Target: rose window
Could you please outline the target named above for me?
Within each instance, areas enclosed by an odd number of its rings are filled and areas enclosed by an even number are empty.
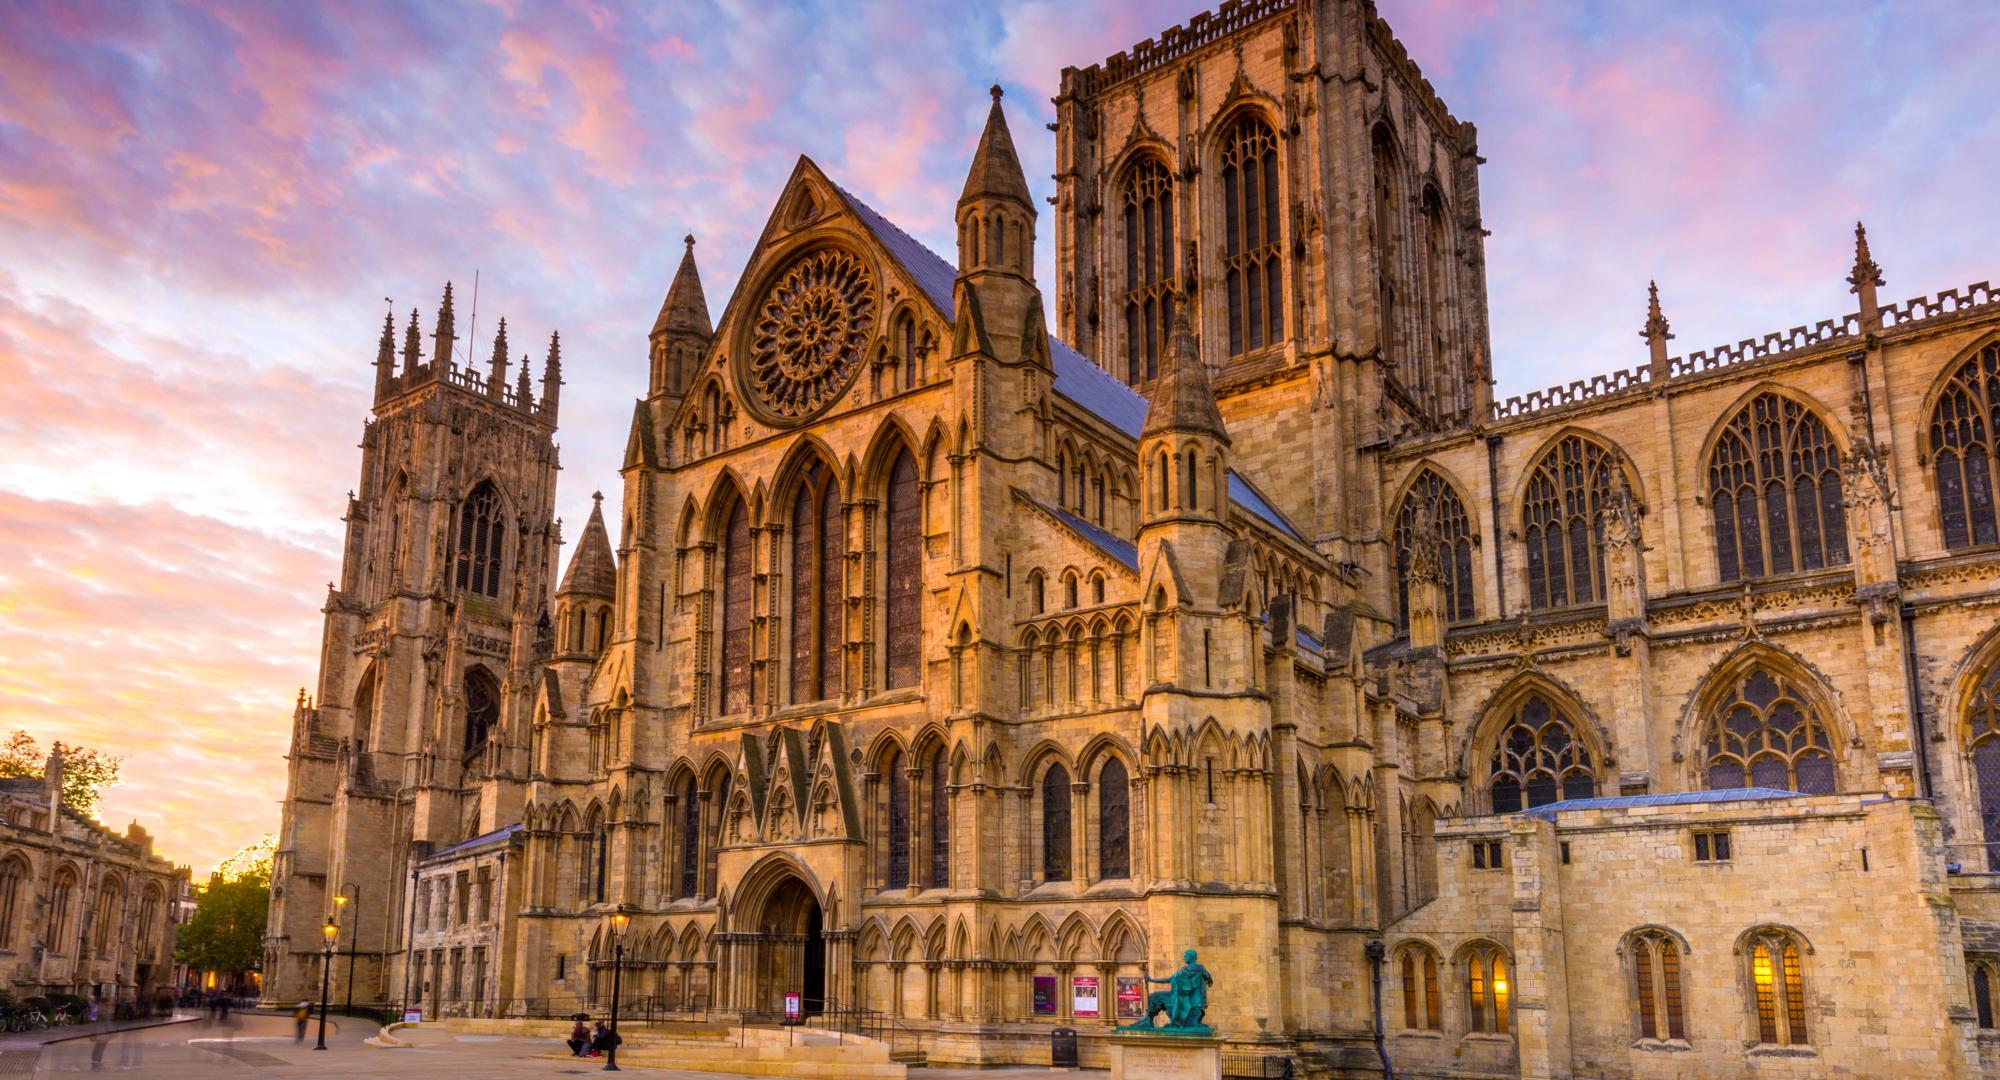
[[[749,382],[764,409],[780,420],[803,420],[819,412],[841,393],[859,369],[874,326],[875,306],[869,276],[858,260],[845,252],[823,249],[797,262],[770,288],[761,303],[753,328],[748,373]]]

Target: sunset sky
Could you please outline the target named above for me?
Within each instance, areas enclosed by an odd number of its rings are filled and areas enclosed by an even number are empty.
[[[560,328],[565,345],[560,512],[576,534],[596,486],[614,491],[631,399],[644,390],[646,332],[690,231],[712,306],[719,313],[778,187],[801,152],[937,250],[949,251],[951,212],[995,80],[1037,195],[1052,189],[1051,103],[1061,66],[1089,64],[1203,10],[1204,3],[681,3],[628,7],[613,2],[100,4],[0,3],[0,726],[104,748],[126,758],[104,818],[119,828],[135,817],[198,872],[277,825],[293,697],[315,678],[325,584],[338,575],[340,515],[356,474],[384,297],[431,320],[445,279],[456,281],[461,333],[479,271],[479,357],[503,314],[518,349]],[[1383,12],[1457,116],[1479,124],[1493,342],[1502,395],[1640,363],[1646,281],[1657,277],[1679,353],[1843,313],[1854,220],[1865,219],[1894,300],[2000,275],[2000,111],[1992,106],[2000,4],[1523,3],[1380,0]]]

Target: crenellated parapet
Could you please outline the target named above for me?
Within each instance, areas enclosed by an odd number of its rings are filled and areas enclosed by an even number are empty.
[[[1063,73],[1062,94],[1088,96],[1102,92],[1126,80],[1156,69],[1268,18],[1295,10],[1297,5],[1289,0],[1226,0],[1214,11],[1197,14],[1181,25],[1177,25],[1086,68],[1066,68]]]

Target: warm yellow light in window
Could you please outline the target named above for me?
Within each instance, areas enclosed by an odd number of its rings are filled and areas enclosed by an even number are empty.
[[[1495,980],[1493,986],[1496,997],[1507,993],[1508,983],[1503,977]]]

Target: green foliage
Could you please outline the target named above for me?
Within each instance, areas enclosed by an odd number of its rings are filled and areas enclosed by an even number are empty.
[[[118,781],[122,759],[95,749],[65,744],[59,741],[52,748],[63,756],[62,800],[67,807],[80,815],[94,819],[104,791]],[[16,729],[0,747],[0,778],[31,777],[43,777],[48,756],[27,731]]]
[[[196,908],[190,920],[179,928],[176,950],[176,960],[190,964],[195,970],[237,973],[260,969],[269,902],[274,837],[268,836],[228,857],[205,885],[195,887]]]

